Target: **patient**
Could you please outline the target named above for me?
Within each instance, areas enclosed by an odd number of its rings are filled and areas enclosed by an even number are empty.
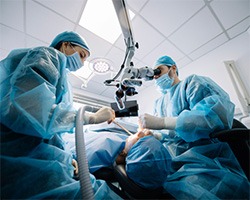
[[[85,144],[86,150],[86,154],[88,161],[89,169],[90,173],[94,173],[101,168],[106,167],[112,167],[114,162],[118,164],[125,164],[125,160],[128,153],[134,144],[138,142],[142,138],[151,134],[151,131],[139,131],[130,136],[122,133],[112,132],[110,130],[106,131],[91,131],[87,130],[84,134]],[[73,155],[74,159],[77,160],[75,148],[74,139],[73,139],[70,144],[67,145]],[[64,140],[69,141],[71,140],[67,137],[71,135],[68,134],[68,136],[64,137]]]
[[[194,142],[188,143],[176,137],[176,138],[171,139],[175,141],[161,142],[157,140],[152,136],[148,136],[140,139],[139,141],[132,146],[125,160],[126,162],[126,172],[128,177],[141,187],[148,189],[153,189],[163,187],[165,193],[170,193],[175,199],[249,199],[249,190],[250,186],[248,181],[238,162],[228,144],[223,142],[215,141],[204,139]]]
[[[106,131],[97,132],[93,131],[89,131],[84,133],[85,137],[86,152],[88,160],[89,168],[90,172],[93,173],[101,168],[106,167],[111,167],[115,161],[118,164],[125,164],[125,160],[128,153],[134,144],[138,142],[139,139],[152,134],[150,131],[139,131],[133,135],[129,136],[123,134],[113,133]],[[75,149],[75,143],[73,137],[71,148],[69,143],[68,147],[72,153],[74,158],[72,162],[74,169],[74,175],[77,177],[79,171],[78,168],[77,159]],[[73,135],[69,135],[65,137],[66,141],[70,142],[70,137],[68,137]]]
[[[89,167],[90,172],[94,173],[102,168],[108,167],[112,168],[115,161],[117,165],[118,164],[124,164],[126,167],[127,174],[129,178],[142,187],[150,189],[156,189],[162,187],[165,181],[167,176],[170,172],[171,166],[171,162],[172,158],[166,148],[162,145],[160,141],[153,136],[151,131],[144,129],[143,131],[139,131],[133,135],[129,136],[126,135],[108,131],[101,131],[97,132],[93,131],[88,131],[84,133],[85,139],[86,151]]]
[[[144,131],[139,131],[133,135],[129,136],[126,140],[126,143],[124,148],[118,156],[117,155],[116,162],[118,164],[125,164],[125,160],[127,155],[128,155],[128,153],[132,147],[136,142],[138,142],[139,139],[149,135],[152,135],[152,132],[148,130],[145,129]]]
[[[168,138],[168,140],[163,142],[156,139],[149,130],[144,131],[140,131],[129,137],[127,135],[109,132],[85,132],[86,148],[90,171],[92,173],[103,167],[112,167],[114,162],[118,164],[125,164],[127,176],[135,183],[145,189],[152,189],[163,188],[165,193],[170,193],[175,199],[248,199],[249,195],[249,183],[228,144],[226,143],[204,139],[188,143],[178,137]]]

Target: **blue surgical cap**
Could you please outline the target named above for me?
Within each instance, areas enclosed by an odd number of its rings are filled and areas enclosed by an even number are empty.
[[[176,65],[176,64],[172,59],[171,57],[167,56],[163,56],[161,57],[156,61],[155,66],[164,65],[169,66]]]
[[[129,178],[133,180],[137,184],[144,188],[151,189],[156,189],[161,187],[166,179],[170,171],[171,165],[172,160],[170,155],[166,148],[162,145],[160,141],[153,136],[145,136],[138,141],[130,150],[126,158],[126,172]]]
[[[83,37],[78,34],[78,33],[71,31],[66,31],[64,32],[63,32],[56,36],[50,45],[51,47],[55,47],[61,42],[70,42],[83,48],[89,52],[90,55],[90,50],[86,42]]]
[[[159,57],[157,61],[156,61],[154,66],[157,67],[161,65],[165,65],[171,67],[172,65],[176,65],[176,64],[171,57],[164,55],[166,56],[161,56],[160,59]],[[178,76],[178,69],[176,71]]]

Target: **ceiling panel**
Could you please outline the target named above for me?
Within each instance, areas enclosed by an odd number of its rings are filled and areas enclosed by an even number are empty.
[[[43,46],[47,46],[48,44],[32,37],[28,35],[26,35],[26,47],[32,47]]]
[[[24,31],[24,10],[23,1],[17,0],[1,0],[0,3],[0,23],[4,24],[15,29],[22,31]]]
[[[189,53],[189,57],[193,60],[195,60],[209,52],[213,50],[214,49],[227,41],[228,41],[228,39],[225,34],[222,34],[218,36],[204,45],[200,48],[190,54]]]
[[[142,10],[140,14],[150,23],[160,31],[166,36],[168,36],[178,28],[192,16],[200,9],[205,5],[203,1],[201,0],[179,0],[175,1],[171,0],[150,0]]]
[[[237,24],[231,28],[227,31],[228,35],[232,38],[238,35],[243,32],[244,32],[249,28],[250,24],[250,17],[247,18],[241,22]]]
[[[231,27],[235,24],[239,22],[245,18],[250,15],[250,1],[248,0],[226,0],[228,1],[222,0],[213,0],[215,1],[211,2],[211,6],[221,22],[223,22],[222,23],[226,30],[227,29]]]
[[[9,53],[9,51],[1,49],[0,54],[0,56],[1,60],[7,57]]]
[[[120,69],[125,57],[125,48],[124,51],[121,50],[113,46],[111,50],[110,50],[106,56],[106,58],[112,61],[113,65],[113,71],[118,72]]]
[[[108,42],[96,35],[91,32],[80,26],[77,26],[76,31],[80,34],[84,36],[85,39],[86,37],[86,41],[89,47],[91,52],[89,57],[88,60],[90,60],[97,57],[105,57],[107,53],[112,47],[112,45]]]
[[[166,40],[160,44],[160,45],[155,48],[145,57],[144,57],[143,61],[149,63],[150,65],[148,66],[153,66],[153,65],[155,62],[155,58],[157,58],[164,55],[171,55],[171,56],[174,60],[178,60],[185,56],[184,55],[181,51],[180,51],[171,43],[167,40]]]
[[[140,68],[146,66],[151,66],[151,64],[144,61],[146,60],[142,59],[144,60],[139,60],[135,58],[134,57],[132,61],[135,68]]]
[[[126,45],[125,40],[123,36],[123,34],[121,34],[117,39],[114,44],[114,46],[118,47],[116,48],[120,48],[120,49],[125,51],[126,49]],[[132,30],[133,36],[134,38],[134,30]],[[135,38],[134,39],[135,41],[134,40],[135,44],[137,42]],[[131,25],[131,29],[133,29],[133,25]]]
[[[27,33],[37,38],[41,39],[41,40],[50,44],[52,40],[57,34],[62,32],[66,30],[73,30],[74,26],[74,24],[64,18],[36,3],[32,1],[26,1],[26,11]]]
[[[161,34],[154,29],[146,22],[140,17],[135,17],[132,24],[134,32],[134,37],[136,42],[138,42],[140,48],[135,51],[135,56],[137,59],[141,59],[145,56],[157,46],[165,39]]]
[[[99,95],[106,97],[113,99],[114,99],[115,102],[114,95],[115,97],[115,92],[117,91],[117,87],[113,86],[105,86],[105,88],[101,94]]]
[[[137,1],[133,0],[128,0],[127,2],[130,9],[132,9],[132,11],[136,11],[138,12],[142,9],[143,5],[144,7],[145,5],[148,1],[149,0],[135,0]]]
[[[99,74],[95,73],[97,74],[94,73],[93,81],[94,81],[103,85],[104,85],[104,83],[105,81],[113,78],[114,74],[115,73],[108,72],[110,73],[103,74]]]
[[[176,61],[177,66],[178,68],[182,68],[189,64],[193,61],[190,57],[186,56],[182,58],[181,59]]]
[[[40,3],[49,8],[60,14],[69,19],[73,21],[73,22],[77,22],[78,21],[80,16],[81,16],[82,9],[83,9],[87,1],[85,0],[73,0],[75,1],[69,0],[34,0],[38,3]]]
[[[169,38],[172,42],[184,52],[187,54],[193,51],[213,38],[221,33],[222,31],[221,27],[218,24],[213,16],[210,12],[208,8],[204,8],[185,24],[177,31],[172,35]]]
[[[24,33],[10,28],[5,26],[1,25],[0,34],[1,32],[1,48],[6,50],[11,51],[13,49],[19,48],[23,48],[26,47],[25,40],[26,42],[25,37],[26,37]]]
[[[73,75],[70,73],[68,73],[68,78],[70,83],[73,88],[77,89],[81,89],[83,82],[81,79],[77,78]]]
[[[82,88],[82,90],[87,90],[85,91],[91,92],[95,91],[95,94],[101,94],[106,88],[106,86],[104,84],[98,83],[92,80],[88,82],[87,87],[88,88]]]

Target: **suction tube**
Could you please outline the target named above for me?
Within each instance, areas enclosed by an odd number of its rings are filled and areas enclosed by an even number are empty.
[[[81,190],[83,199],[94,199],[94,193],[92,187],[88,165],[86,153],[84,136],[83,132],[84,118],[83,118],[85,111],[95,112],[98,109],[93,109],[93,107],[89,106],[84,106],[78,110],[76,118],[76,131],[75,135],[76,149],[78,163],[79,169],[79,174]]]

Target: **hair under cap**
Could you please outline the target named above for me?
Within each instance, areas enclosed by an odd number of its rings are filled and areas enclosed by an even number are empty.
[[[86,42],[83,37],[78,34],[78,33],[71,31],[66,31],[64,32],[63,32],[57,35],[54,39],[50,45],[50,47],[54,47],[54,48],[61,42],[70,42],[83,48],[89,52],[90,55],[90,50]]]

